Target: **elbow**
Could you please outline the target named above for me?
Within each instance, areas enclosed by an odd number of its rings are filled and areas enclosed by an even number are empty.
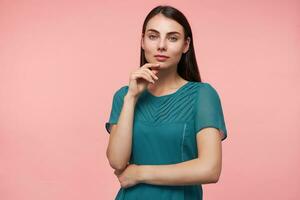
[[[122,171],[127,167],[128,163],[129,162],[127,162],[121,158],[119,159],[116,158],[116,156],[114,156],[110,153],[109,148],[107,148],[106,155],[107,158],[111,167],[116,170],[121,171]]]
[[[207,184],[213,183],[217,183],[219,181],[219,177],[217,176],[218,175],[212,172],[210,172],[206,174],[208,175],[206,177],[205,181],[206,179],[205,183]],[[203,181],[202,179],[202,183],[204,183]]]
[[[205,180],[206,181],[202,180],[202,184],[204,181],[206,184],[213,183],[217,183],[219,180],[221,171],[221,167],[216,165],[202,165],[203,169],[201,173],[201,175],[203,179],[203,174],[205,174]]]
[[[111,160],[111,155],[110,157],[108,153],[107,155],[107,158],[109,162],[109,165],[114,169],[119,171],[123,171],[126,167],[128,165],[119,162],[119,161],[112,159]]]
[[[123,171],[126,167],[128,165],[126,165],[115,163],[111,161],[109,161],[110,166],[114,169],[119,171]]]
[[[207,172],[206,183],[206,184],[213,183],[217,183],[219,180],[219,176],[215,173],[211,171],[208,173]]]
[[[221,169],[211,169],[210,172],[210,177],[211,183],[217,183],[219,180],[221,172]]]
[[[217,183],[219,181],[219,177],[215,175],[211,178],[211,182],[213,183]]]

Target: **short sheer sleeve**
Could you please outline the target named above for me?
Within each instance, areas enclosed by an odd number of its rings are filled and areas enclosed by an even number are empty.
[[[219,130],[222,135],[222,141],[226,139],[227,137],[227,132],[222,108],[221,101],[217,92],[209,83],[202,83],[202,84],[199,89],[197,96],[195,108],[195,127],[196,135],[202,129],[208,127],[213,127],[219,129]]]
[[[121,110],[123,105],[124,97],[127,91],[128,87],[129,86],[124,86],[120,88],[114,93],[112,102],[111,107],[111,109],[109,119],[105,124],[105,128],[108,133],[112,132],[111,131],[111,128],[112,124],[117,124]]]

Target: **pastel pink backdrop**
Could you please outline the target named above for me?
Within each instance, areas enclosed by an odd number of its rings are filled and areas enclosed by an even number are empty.
[[[110,167],[105,154],[109,136],[104,127],[110,112],[113,93],[120,87],[128,83],[129,71],[138,67],[140,52],[140,37],[143,20],[148,12],[158,4],[167,4],[179,8],[187,17],[192,27],[197,60],[203,81],[211,83],[217,90],[221,98],[229,137],[223,142],[223,167],[219,183],[204,185],[204,200],[215,199],[246,200],[250,199],[279,200],[283,199],[296,200],[300,199],[300,155],[300,124],[299,37],[299,10],[300,2],[295,0],[267,1],[141,1],[15,1],[1,0],[0,5],[0,175],[0,199],[5,200],[50,200],[113,199],[120,186],[117,178]]]

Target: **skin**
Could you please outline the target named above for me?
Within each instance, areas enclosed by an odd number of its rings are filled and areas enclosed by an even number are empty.
[[[159,63],[160,65],[159,72],[156,74],[158,78],[154,84],[149,85],[148,90],[152,92],[152,94],[158,96],[171,93],[181,86],[187,82],[187,81],[180,77],[177,71],[177,66],[181,58],[182,54],[187,52],[189,48],[190,38],[184,39],[184,29],[180,24],[173,20],[165,17],[161,14],[159,14],[150,19],[146,27],[145,35],[142,35],[141,42],[141,46],[144,50],[146,60],[151,63]],[[165,55],[170,57],[164,61],[159,61],[154,57],[156,54],[160,54]],[[174,31],[178,32],[178,34],[167,34]],[[155,29],[152,32],[151,29]]]
[[[154,95],[159,96],[169,94],[175,92],[180,87],[187,82],[177,74],[177,65],[183,53],[188,51],[190,39],[184,40],[183,35],[184,31],[182,26],[174,20],[167,18],[160,14],[150,19],[147,25],[145,35],[142,35],[141,41],[141,45],[145,52],[145,57],[149,63],[131,74],[129,90],[125,98],[125,102],[135,102],[139,95],[146,87]],[[124,167],[115,170],[114,174],[118,177],[121,187],[126,188],[131,187],[139,183],[144,183],[160,185],[192,185],[212,183],[216,183],[221,173],[222,159],[222,151],[221,140],[222,136],[217,128],[204,128],[197,133],[198,158],[180,163],[168,165],[142,165],[128,164]],[[161,54],[171,57],[165,61],[157,61],[154,55]],[[173,32],[175,31],[180,33],[170,35],[166,33]],[[112,132],[116,130],[116,125],[113,125]],[[138,78],[144,83],[145,84],[138,83]],[[158,32],[148,31],[150,29],[154,29]],[[150,65],[155,69],[149,70]],[[154,64],[159,64],[159,66],[154,67]],[[153,81],[155,82],[151,84],[148,83]]]

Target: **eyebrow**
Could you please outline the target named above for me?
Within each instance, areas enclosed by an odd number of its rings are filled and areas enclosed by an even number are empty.
[[[167,35],[176,34],[182,35],[178,32],[174,31],[170,32],[168,32]],[[158,33],[160,32],[154,29],[148,29],[147,32],[150,31],[152,31]]]

